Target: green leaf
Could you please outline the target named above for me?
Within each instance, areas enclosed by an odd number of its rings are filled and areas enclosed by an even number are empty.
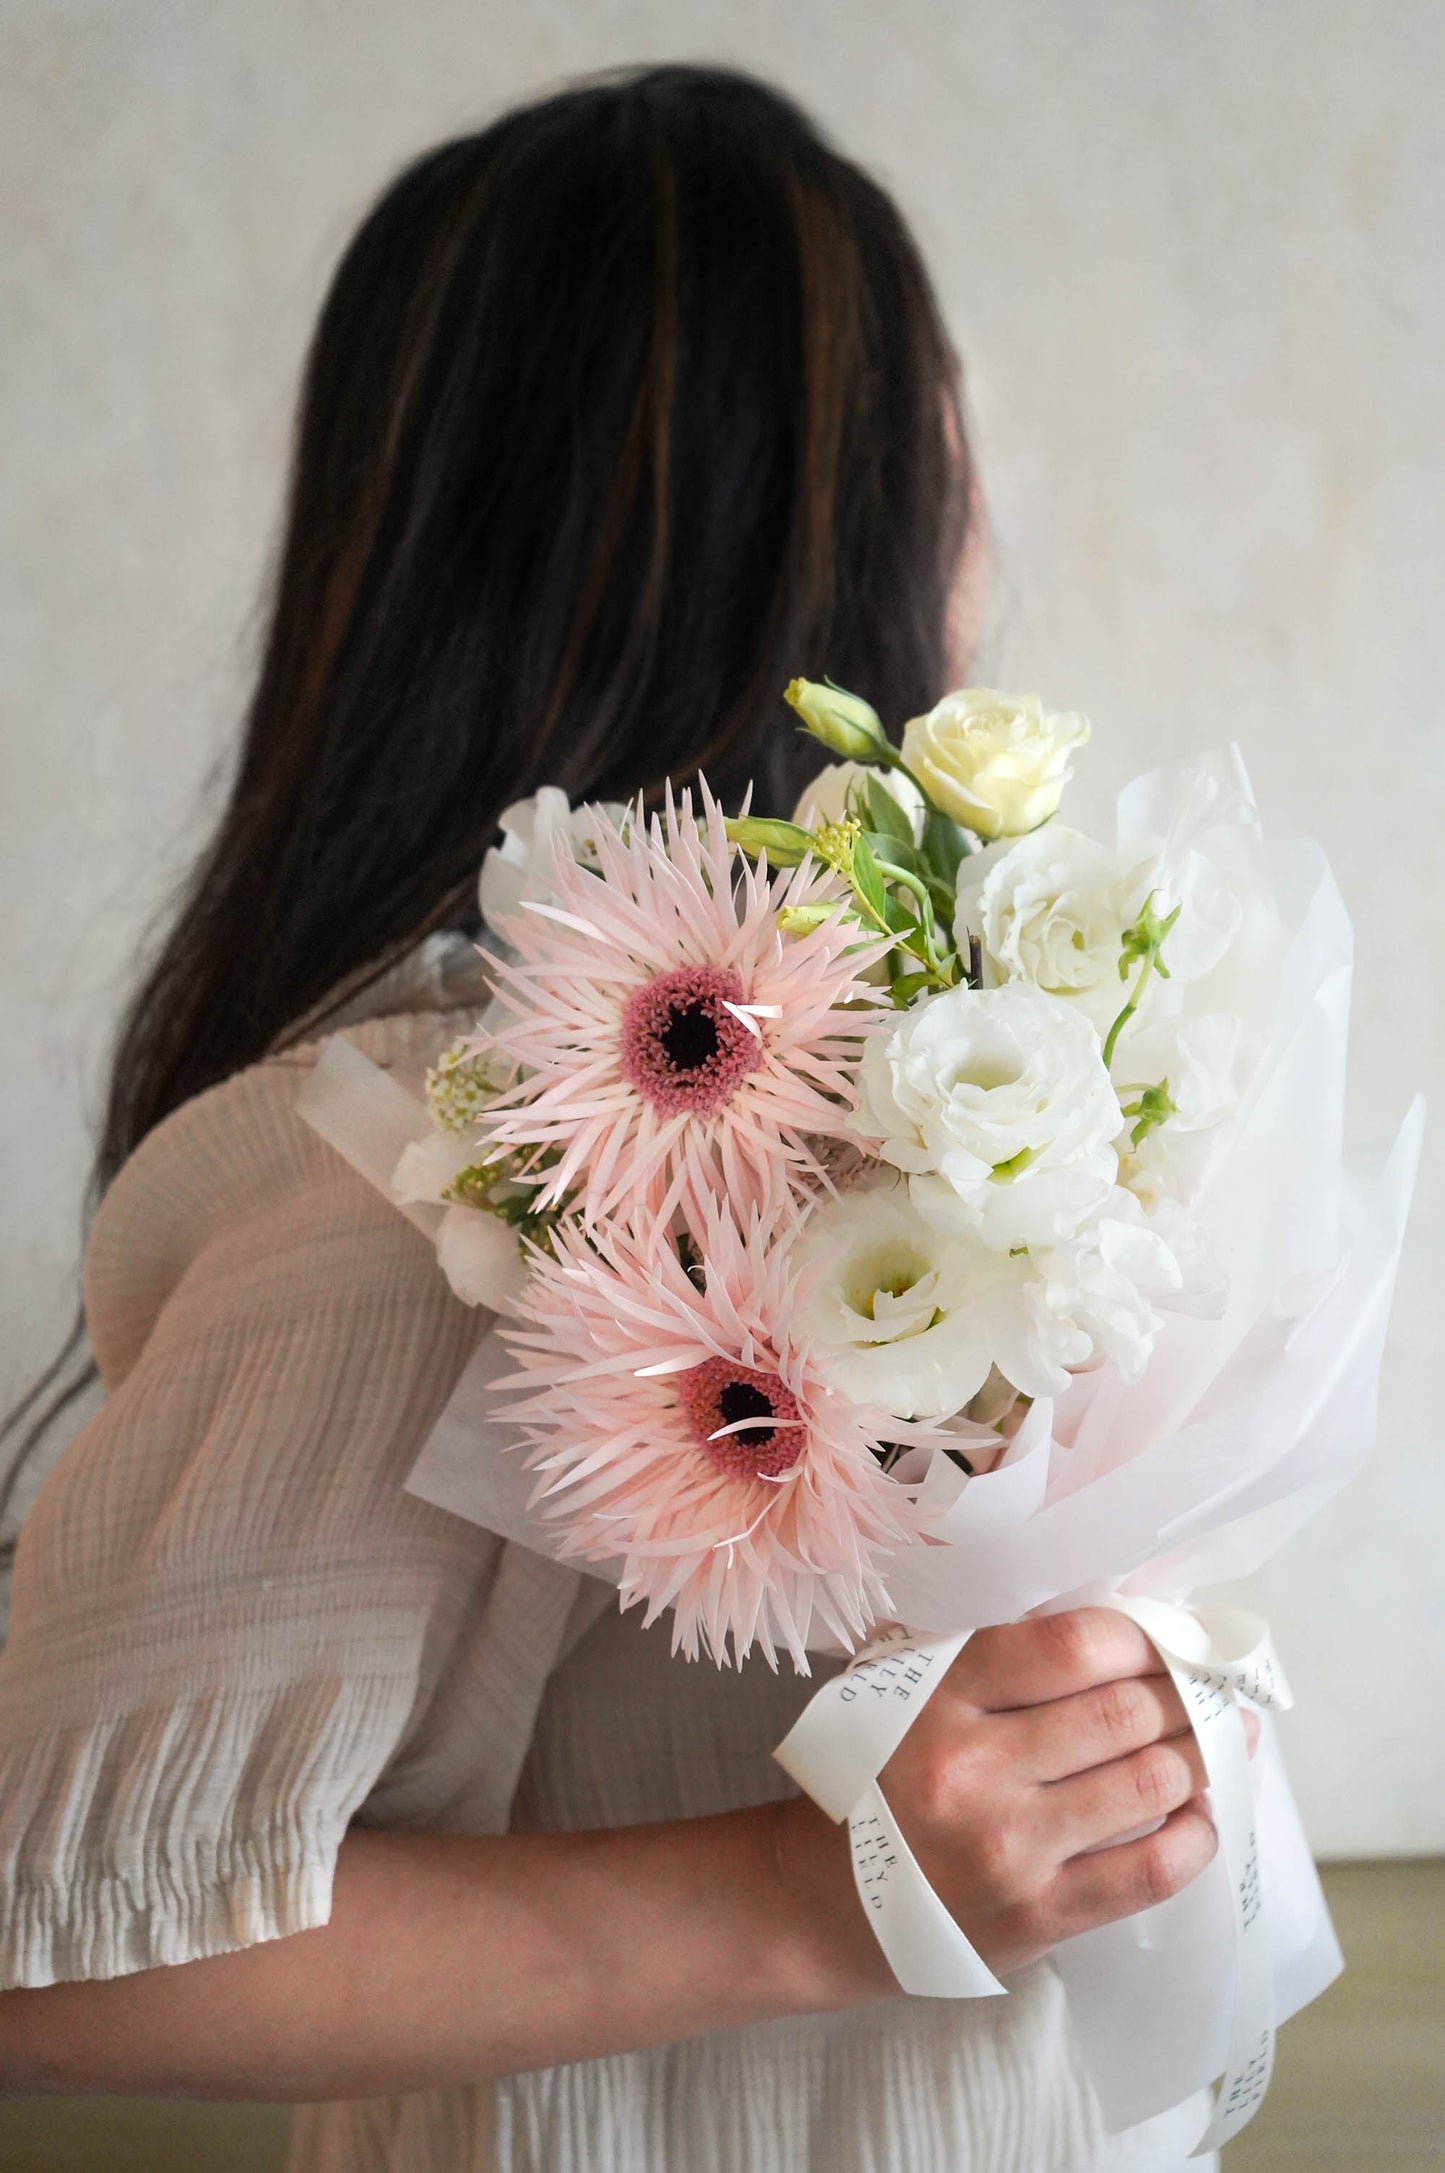
[[[903,973],[892,981],[890,990],[895,1006],[904,1007],[924,988],[931,984],[933,977],[928,971]]]
[[[853,853],[853,885],[858,896],[879,926],[887,925],[887,897],[882,876],[876,858],[864,834],[856,840]]]
[[[921,845],[922,864],[928,874],[952,893],[956,886],[958,870],[962,861],[973,849],[967,834],[957,823],[936,809],[930,809]]]
[[[920,871],[926,884],[936,917],[945,927],[950,926],[956,906],[956,894],[953,886],[943,882],[923,867]]]
[[[866,827],[863,834],[877,861],[902,868],[910,874],[921,875],[921,871],[913,845]]]
[[[897,800],[877,778],[869,778],[862,796],[866,807],[866,828],[896,845],[902,845],[912,855],[914,844],[913,824]],[[888,853],[886,857],[898,859],[897,851]]]
[[[920,925],[917,915],[910,909],[910,904],[895,892],[889,890],[885,895],[885,908],[889,926],[896,934],[907,937],[916,934]]]

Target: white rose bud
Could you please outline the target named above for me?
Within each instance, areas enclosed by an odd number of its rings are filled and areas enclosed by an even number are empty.
[[[879,749],[888,745],[880,720],[871,705],[861,698],[825,683],[813,683],[797,677],[786,687],[784,699],[795,709],[807,731],[834,752],[852,761],[876,760]]]
[[[904,727],[902,759],[937,808],[984,839],[1021,835],[1038,827],[1055,813],[1070,775],[1069,754],[1089,739],[1090,724],[1078,714],[1046,712],[1037,696],[1013,697],[986,689],[964,689],[945,696],[928,715],[915,718]]]

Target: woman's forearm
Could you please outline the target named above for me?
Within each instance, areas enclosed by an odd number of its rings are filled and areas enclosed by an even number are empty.
[[[857,2004],[895,1989],[846,1880],[845,1839],[805,1803],[596,1834],[476,1839],[353,1831],[340,1849],[329,1925],[226,1955],[116,1979],[0,1993],[0,2086],[12,2091],[79,2090],[301,2101],[410,2092],[592,2057],[781,2016]]]

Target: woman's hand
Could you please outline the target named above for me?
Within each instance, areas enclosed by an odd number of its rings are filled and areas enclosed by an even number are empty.
[[[1136,1913],[1178,1891],[1202,1871],[1216,1851],[1216,1834],[1200,1798],[1206,1782],[1202,1759],[1177,1693],[1147,1637],[1125,1617],[1104,1609],[1084,1609],[979,1632],[970,1640],[880,1776],[884,1793],[925,1875],[984,1960],[998,1973],[1012,1972],[1077,1932]],[[846,1835],[804,1799],[785,1807],[783,1848],[790,1875],[813,1878],[821,1906],[835,1909]],[[880,1994],[893,1986],[880,1949],[865,1957],[852,1925],[851,1965],[869,1970]]]

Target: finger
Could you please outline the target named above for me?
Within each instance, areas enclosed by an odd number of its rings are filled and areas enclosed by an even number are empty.
[[[1049,1783],[1111,1762],[1160,1739],[1184,1732],[1189,1725],[1181,1698],[1168,1674],[1119,1677],[1074,1695],[996,1715],[989,1727],[999,1730],[1000,1742],[1020,1778]]]
[[[1130,1619],[1109,1609],[1085,1608],[976,1632],[950,1670],[956,1687],[974,1704],[989,1711],[1005,1711],[1065,1698],[1120,1677],[1163,1673],[1163,1665],[1149,1639]]]
[[[1218,1836],[1204,1808],[1195,1800],[1174,1811],[1154,1834],[1075,1858],[1063,1865],[1055,1880],[1050,1902],[1059,1940],[1098,1925],[1120,1920],[1167,1899],[1197,1878],[1218,1851]]]
[[[1050,1838],[1060,1861],[1136,1833],[1175,1812],[1209,1785],[1199,1744],[1189,1732],[1153,1743],[1123,1759],[1048,1785],[1041,1791],[1041,1808]]]

